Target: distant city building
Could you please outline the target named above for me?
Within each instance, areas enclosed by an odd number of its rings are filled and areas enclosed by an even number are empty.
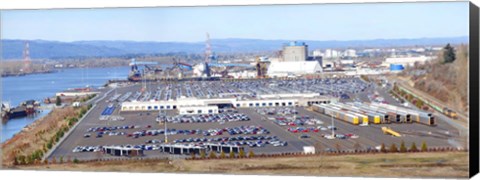
[[[343,65],[353,65],[355,62],[355,60],[349,59],[344,59],[346,60],[342,60],[339,62]]]
[[[285,46],[284,47],[282,53],[283,61],[288,62],[292,62],[305,61],[308,57],[308,46],[303,42],[299,42],[293,41],[295,42],[291,42]]]
[[[346,57],[357,57],[357,55],[356,50],[352,49],[348,49],[344,51],[343,56]]]
[[[325,56],[324,55],[321,50],[314,50],[312,53],[312,54],[314,58],[319,57]]]
[[[330,49],[326,49],[324,54],[324,58],[326,59],[330,59],[339,57],[339,52],[335,50]]]

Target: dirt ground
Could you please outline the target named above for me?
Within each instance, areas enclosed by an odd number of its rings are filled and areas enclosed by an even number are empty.
[[[427,153],[408,153],[345,155],[303,156],[297,157],[255,158],[249,159],[221,159],[199,160],[142,160],[97,162],[71,163],[40,165],[18,166],[14,169],[50,170],[71,171],[108,171],[149,172],[194,173],[233,174],[283,175],[320,176],[352,176],[375,177],[431,177],[466,178],[468,175],[468,152],[429,152]]]
[[[46,116],[40,119],[29,125],[20,132],[10,139],[5,142],[1,144],[2,156],[2,166],[12,166],[14,157],[22,155],[27,156],[31,155],[35,151],[39,150],[43,153],[46,152],[45,148],[45,144],[50,140],[59,129],[67,125],[69,123],[65,120],[65,117],[70,117],[75,115],[76,111],[75,109],[70,107],[62,108],[55,109]]]

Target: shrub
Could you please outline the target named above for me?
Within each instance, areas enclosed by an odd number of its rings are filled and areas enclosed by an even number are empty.
[[[248,154],[248,157],[251,158],[255,156],[254,152],[251,150],[250,150]]]
[[[205,150],[201,150],[200,153],[200,158],[204,159],[206,156]]]
[[[81,162],[76,158],[74,158],[73,163],[77,164],[77,163]]]
[[[59,159],[59,163],[63,163],[64,162],[63,157],[62,155]]]
[[[220,158],[223,158],[221,159],[226,158],[226,155],[224,151],[222,151],[220,155]]]
[[[400,152],[407,152],[407,149],[405,145],[404,141],[402,141],[400,147]]]
[[[235,155],[233,151],[232,150],[229,154],[229,158],[235,158]]]
[[[245,153],[243,149],[240,149],[239,153],[239,157],[243,157],[241,158],[245,157]]]
[[[410,148],[410,151],[415,152],[419,150],[417,148],[415,142],[413,142]]]
[[[390,152],[398,152],[398,149],[395,144],[392,144],[390,147]]]
[[[387,151],[384,143],[382,143],[380,149],[381,152],[386,153]]]
[[[63,103],[62,102],[60,96],[56,96],[56,105],[59,106]]]
[[[425,141],[424,140],[421,147],[421,151],[425,152],[426,151],[428,150],[427,145]]]
[[[215,152],[214,151],[210,151],[209,157],[212,158],[216,158],[217,157]]]
[[[194,159],[196,158],[196,156],[194,152],[191,153],[191,158]]]
[[[18,164],[23,165],[21,164],[26,164],[25,156],[21,155],[19,156],[17,162],[18,160]]]

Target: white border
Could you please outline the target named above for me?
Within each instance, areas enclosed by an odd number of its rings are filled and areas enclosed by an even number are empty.
[[[159,1],[155,0],[104,0],[100,1],[86,0],[4,0],[0,2],[0,10],[15,9],[46,9],[69,8],[94,8],[117,7],[149,7],[172,6],[195,6],[218,5],[250,5],[273,4],[301,4],[324,3],[364,3],[387,2],[430,2],[427,0],[348,0],[344,1],[332,0],[296,0],[298,1],[289,0],[206,0],[199,1],[193,0],[184,0],[182,1],[168,0]],[[385,178],[340,177],[318,177],[286,176],[232,175],[185,174],[144,173],[120,173],[110,172],[106,173],[82,172],[50,171],[31,171],[9,170],[0,170],[0,177],[7,180],[12,179],[31,179],[36,178],[53,180],[57,179],[66,180],[91,180],[95,179],[104,180],[118,180],[122,179],[135,180],[147,180],[164,179],[169,180],[180,179],[199,180],[206,179],[213,180],[211,179],[221,180],[225,179],[232,180],[258,179],[271,180],[278,180],[303,179],[336,179],[340,180],[349,179],[387,179]],[[473,4],[480,5],[480,0],[472,0]],[[450,0],[437,0],[434,2],[444,2]],[[478,175],[473,179],[480,179]],[[391,179],[399,179],[397,178],[388,178]]]
[[[92,8],[115,7],[148,7],[171,6],[191,6],[224,5],[245,5],[278,4],[301,4],[324,3],[364,3],[387,2],[430,2],[427,0],[347,0],[343,1],[335,0],[299,0],[295,1],[289,0],[227,0],[229,1],[221,0],[204,0],[200,1],[190,0],[177,1],[173,0],[164,0],[160,1],[156,0],[103,0],[99,1],[87,0],[44,0],[40,1],[36,0],[5,0],[0,2],[0,9],[41,9],[64,8]],[[463,0],[434,0],[437,2],[461,1]],[[478,2],[479,0],[474,0]]]

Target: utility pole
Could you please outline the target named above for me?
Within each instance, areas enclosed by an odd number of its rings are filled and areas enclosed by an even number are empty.
[[[165,130],[164,131],[165,141],[163,142],[168,143],[168,138],[167,134],[168,136],[167,131],[167,118],[164,118],[164,126]],[[161,113],[161,109],[160,111],[159,115]]]

